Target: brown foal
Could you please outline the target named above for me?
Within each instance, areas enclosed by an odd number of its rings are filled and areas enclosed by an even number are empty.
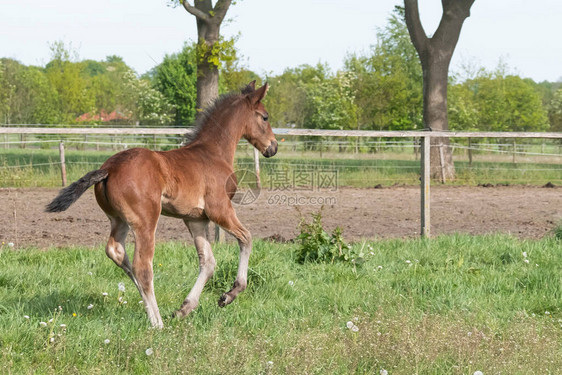
[[[239,93],[222,96],[203,113],[188,144],[178,149],[162,152],[139,148],[125,150],[109,158],[98,170],[90,172],[63,190],[47,207],[48,212],[64,211],[91,186],[95,184],[95,198],[110,220],[111,230],[105,253],[129,276],[140,292],[152,327],[164,327],[154,294],[153,279],[153,262],[156,228],[160,214],[182,219],[192,234],[199,258],[200,269],[197,281],[174,316],[183,317],[195,309],[204,286],[214,273],[215,259],[206,234],[209,221],[213,221],[236,238],[240,247],[239,266],[237,276],[232,289],[221,296],[218,303],[221,308],[229,304],[246,288],[248,263],[252,245],[251,234],[239,221],[231,202],[237,183],[233,173],[234,154],[239,140],[244,137],[267,158],[277,153],[277,143],[268,120],[268,114],[262,103],[268,89],[267,84],[256,90],[254,81]],[[134,235],[135,249],[132,265],[125,250],[125,242],[129,228]]]

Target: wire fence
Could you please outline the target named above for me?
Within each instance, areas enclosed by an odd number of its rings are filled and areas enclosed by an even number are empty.
[[[338,172],[338,184],[342,186],[367,187],[398,184],[417,184],[420,176],[420,143],[418,138],[360,138],[354,137],[320,138],[316,137],[283,135],[278,137],[281,150],[275,158],[261,160],[260,173],[265,184],[280,173],[295,173],[310,170],[333,170]],[[132,147],[145,147],[163,151],[181,147],[185,138],[178,134],[164,135],[102,135],[96,134],[64,135],[24,134],[0,134],[0,186],[60,186],[60,172],[61,162],[58,154],[59,144],[63,141],[66,151],[65,165],[69,173],[69,180],[73,180],[90,170],[98,167],[112,154]],[[456,177],[451,184],[562,184],[562,144],[559,139],[524,139],[508,142],[503,139],[452,139],[450,145],[455,163]],[[236,155],[236,168],[250,170],[254,169],[253,148],[247,141],[240,141]]]

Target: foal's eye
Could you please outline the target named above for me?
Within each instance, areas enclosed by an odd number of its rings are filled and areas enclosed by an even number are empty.
[[[267,115],[263,115],[265,116],[262,116],[264,121],[266,121],[267,122],[269,117]]]

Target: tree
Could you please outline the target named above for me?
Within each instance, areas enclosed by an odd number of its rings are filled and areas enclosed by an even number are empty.
[[[210,102],[218,96],[219,88],[218,82],[221,54],[225,55],[225,50],[232,49],[234,41],[224,41],[220,36],[220,26],[227,12],[232,0],[218,0],[213,8],[212,0],[194,0],[193,6],[186,0],[180,0],[185,10],[196,17],[198,35],[197,50],[197,100],[196,105],[198,110],[202,109]]]
[[[190,124],[194,121],[196,113],[196,86],[197,78],[196,55],[196,46],[186,44],[180,53],[165,56],[163,61],[151,71],[150,75],[155,88],[162,93],[169,103],[173,104],[175,108],[174,124],[178,125],[186,125]]]
[[[359,128],[364,129],[387,130],[406,130],[419,129],[422,125],[421,117],[422,99],[421,91],[422,75],[421,67],[416,51],[411,42],[404,20],[404,8],[397,7],[388,21],[388,25],[377,31],[377,45],[372,48],[371,56],[349,56],[346,61],[346,69],[354,73],[356,78],[353,83],[355,100],[359,111]]]
[[[417,0],[404,0],[405,10],[405,18],[412,42],[417,51],[421,62],[423,74],[423,118],[426,128],[432,130],[449,130],[447,111],[447,95],[448,73],[450,61],[459,38],[462,26],[465,20],[470,14],[470,9],[475,0],[442,0],[443,14],[439,25],[434,35],[430,39],[426,34],[421,23]],[[455,175],[454,166],[448,138],[432,139],[432,146],[444,145],[444,165],[441,165],[440,151],[438,147],[432,147],[431,156],[432,169],[431,173],[434,178],[441,176],[442,170],[445,179],[453,179]]]
[[[562,132],[562,88],[559,88],[554,94],[553,98],[550,103],[548,108],[550,123],[550,131]]]

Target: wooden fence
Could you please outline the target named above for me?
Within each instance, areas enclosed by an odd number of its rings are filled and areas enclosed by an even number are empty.
[[[421,163],[420,167],[421,183],[421,235],[429,238],[431,234],[430,215],[430,151],[431,138],[443,137],[452,138],[506,138],[515,139],[528,138],[551,139],[562,139],[562,133],[516,132],[451,132],[429,131],[376,131],[342,130],[293,129],[275,128],[274,133],[281,136],[307,136],[330,137],[361,137],[384,138],[419,138],[421,142]],[[79,134],[84,135],[183,135],[190,130],[185,128],[60,128],[38,127],[21,127],[0,127],[0,134],[33,134],[54,135],[58,134],[65,135]],[[66,173],[64,169],[64,148],[61,144],[60,152],[61,156],[61,172],[64,185],[66,183]],[[257,174],[259,177],[259,161],[258,154],[254,153],[255,165]]]

